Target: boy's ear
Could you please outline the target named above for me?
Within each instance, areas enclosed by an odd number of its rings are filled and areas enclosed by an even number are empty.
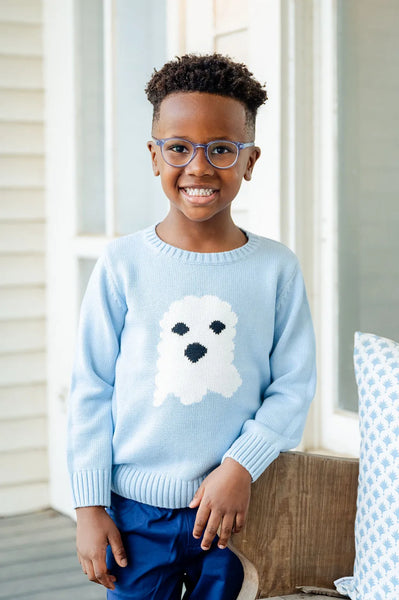
[[[159,176],[160,175],[160,171],[158,165],[158,161],[157,146],[153,141],[149,141],[148,143],[147,141],[147,148],[149,149],[151,156],[152,166],[153,172],[155,176]]]
[[[252,148],[247,164],[246,169],[246,170],[244,174],[244,178],[247,182],[251,179],[254,166],[259,157],[260,157],[261,151],[259,147],[256,146]]]

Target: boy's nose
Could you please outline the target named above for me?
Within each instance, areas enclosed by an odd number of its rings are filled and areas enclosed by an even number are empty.
[[[201,147],[196,149],[196,153],[191,161],[185,168],[188,174],[199,175],[207,174],[211,175],[214,171],[214,167],[210,164],[206,157],[205,149]]]

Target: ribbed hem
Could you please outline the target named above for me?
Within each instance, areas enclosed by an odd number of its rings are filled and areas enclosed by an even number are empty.
[[[225,458],[229,457],[235,460],[248,470],[251,475],[253,483],[257,479],[272,462],[276,459],[279,454],[279,450],[262,436],[251,433],[244,433],[235,441],[223,457],[222,462]]]
[[[192,480],[181,480],[172,478],[165,474],[137,470],[133,465],[121,465],[114,467],[112,481],[112,490],[119,495],[135,500],[139,502],[162,508],[183,508],[188,506],[198,488],[201,484],[205,477]]]
[[[75,508],[86,506],[110,506],[111,488],[111,470],[94,470],[92,471],[83,471],[73,472],[71,476],[72,484],[73,502]]]
[[[247,243],[242,246],[229,251],[221,252],[203,252],[205,253],[187,251],[169,244],[160,239],[156,232],[156,225],[153,225],[143,231],[144,238],[156,251],[165,255],[171,258],[177,259],[181,261],[195,264],[214,265],[220,264],[221,265],[243,259],[250,255],[258,245],[259,240],[259,236],[246,231],[242,230],[247,238]]]

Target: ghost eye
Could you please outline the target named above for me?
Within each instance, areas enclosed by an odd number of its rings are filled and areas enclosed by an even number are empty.
[[[188,332],[189,330],[189,328],[185,323],[181,322],[177,322],[171,330],[172,332],[182,336]]]
[[[209,327],[212,329],[215,334],[219,334],[226,328],[225,324],[220,321],[216,320],[212,322]]]

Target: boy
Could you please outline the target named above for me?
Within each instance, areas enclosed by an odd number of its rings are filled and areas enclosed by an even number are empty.
[[[295,255],[281,244],[240,229],[232,222],[231,206],[243,179],[249,180],[261,150],[254,143],[256,109],[266,100],[266,93],[245,66],[216,54],[204,56],[187,55],[168,63],[152,77],[145,91],[154,108],[152,141],[148,142],[154,174],[159,177],[171,207],[166,217],[155,226],[110,242],[94,268],[82,306],[78,345],[71,387],[69,440],[69,460],[77,519],[77,549],[82,568],[89,578],[108,587],[108,599],[179,600],[184,581],[187,599],[195,600],[232,600],[238,596],[243,577],[242,565],[227,546],[231,533],[242,529],[248,509],[251,484],[281,452],[298,445],[315,385],[314,335],[302,277]]]

